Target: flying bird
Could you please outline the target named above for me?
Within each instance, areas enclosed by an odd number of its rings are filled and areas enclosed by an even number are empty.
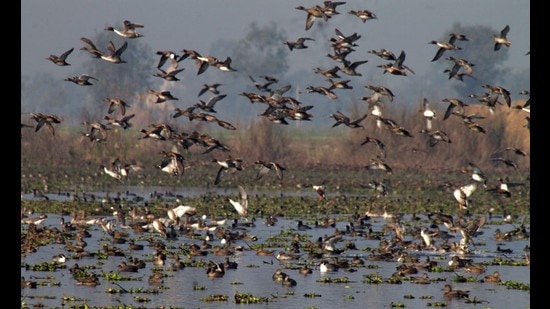
[[[55,55],[51,55],[47,58],[45,59],[49,60],[55,64],[59,66],[69,66],[70,64],[66,62],[67,57],[73,52],[74,48],[72,48],[59,55],[60,56]]]
[[[511,47],[511,42],[507,37],[508,33],[510,29],[509,25],[506,25],[501,31],[499,35],[494,34],[492,35],[494,42],[494,51],[496,51],[500,50],[501,46],[503,45],[507,47]]]
[[[248,214],[248,200],[247,193],[244,188],[240,185],[238,185],[239,196],[239,200],[234,200],[230,198],[229,197],[229,201],[241,217],[246,217]]]
[[[138,32],[137,32],[136,28],[143,28],[144,26],[143,24],[139,23],[135,23],[128,20],[124,20],[123,23],[123,28],[121,29],[117,29],[111,26],[106,27],[105,30],[114,32],[115,33],[121,37],[126,38],[132,39],[135,38],[143,37],[143,35]]]
[[[264,177],[266,175],[271,171],[275,171],[278,178],[281,183],[283,180],[283,173],[286,169],[282,166],[277,163],[272,161],[268,162],[265,162],[261,160],[254,161],[256,162],[254,163],[258,165],[258,171],[255,180],[257,181]]]
[[[58,116],[53,114],[31,113],[31,119],[35,120],[37,123],[34,131],[36,132],[45,125],[49,131],[52,135],[55,135],[55,129],[53,125],[54,124],[58,124],[62,122],[62,118]]]
[[[308,37],[300,37],[293,41],[287,41],[283,43],[286,45],[287,45],[291,52],[294,49],[305,49],[309,47],[305,45],[305,42],[309,40],[312,41],[316,41],[312,38]]]

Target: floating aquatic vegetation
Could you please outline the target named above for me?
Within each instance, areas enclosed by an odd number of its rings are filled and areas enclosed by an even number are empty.
[[[505,286],[509,289],[524,290],[529,291],[530,289],[530,285],[514,281],[510,280],[505,281],[501,282],[498,284],[501,285]]]
[[[315,282],[324,283],[348,283],[350,282],[348,277],[338,278],[324,277],[320,279],[315,280],[317,281]]]
[[[444,302],[428,302],[427,305],[429,307],[447,307],[447,304]]]
[[[255,296],[250,293],[235,292],[234,299],[235,303],[240,304],[256,304],[265,302],[269,302],[269,300],[267,297]]]
[[[304,297],[311,298],[320,297],[323,295],[315,293],[311,292],[313,293],[306,293],[305,292]]]
[[[64,264],[60,264],[55,262],[44,262],[37,264],[33,265],[25,264],[25,268],[26,270],[39,271],[48,271],[53,272],[58,269],[65,269],[68,267]]]
[[[143,279],[140,277],[123,276],[118,272],[111,271],[109,272],[102,272],[101,275],[103,277],[107,280],[112,281],[140,281]]]
[[[391,302],[390,305],[393,308],[404,308],[407,306],[402,302]]]
[[[372,284],[379,284],[384,282],[384,281],[380,274],[376,273],[372,273],[374,274],[365,274],[362,276],[366,278],[361,282],[365,283]]]
[[[456,274],[456,275],[451,278],[451,281],[454,282],[464,283],[467,282],[479,282],[477,281],[479,280],[472,276],[467,276],[467,277]]]
[[[201,298],[201,301],[206,302],[217,302],[228,301],[229,299],[230,298],[226,295],[219,294],[216,294]]]

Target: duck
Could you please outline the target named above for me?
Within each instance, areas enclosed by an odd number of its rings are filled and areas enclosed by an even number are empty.
[[[83,36],[80,40],[84,42],[87,46],[82,47],[79,49],[89,53],[95,58],[101,58],[102,53],[103,54],[96,46],[91,39],[84,37]]]
[[[364,23],[368,20],[377,19],[377,18],[376,14],[368,10],[364,9],[365,10],[352,10],[348,11],[348,13],[357,17]]]
[[[199,100],[199,102],[194,104],[193,106],[195,107],[211,113],[217,113],[214,109],[215,104],[226,97],[228,95],[224,94],[219,94],[209,98],[207,102],[203,101],[204,100]]]
[[[148,281],[148,283],[152,285],[159,285],[164,283],[163,276],[164,275],[160,272],[154,272],[149,276]]]
[[[441,130],[437,130],[429,131],[427,129],[423,129],[418,132],[420,133],[424,133],[428,135],[428,144],[430,147],[434,147],[436,145],[440,142],[448,143],[448,144],[452,143],[452,140],[451,140],[446,132]]]
[[[469,296],[469,291],[453,289],[451,285],[449,284],[445,284],[443,289],[442,290],[444,291],[443,296],[446,298],[468,298]]]
[[[317,18],[321,18],[325,21],[329,21],[328,20],[331,16],[327,15],[323,9],[323,8],[318,5],[316,5],[312,7],[307,8],[301,5],[295,8],[299,10],[305,11],[307,15],[306,16],[305,29],[306,31],[310,29],[314,23]]]
[[[324,76],[330,78],[340,78],[341,76],[336,73],[341,69],[337,66],[333,66],[332,68],[328,69],[322,69],[318,67],[316,67],[313,69],[314,73],[323,75]]]
[[[34,132],[36,132],[40,130],[44,125],[52,135],[53,136],[55,136],[55,129],[54,124],[60,124],[63,120],[62,118],[56,115],[52,114],[34,113],[30,113],[31,117],[31,119],[35,120],[37,123]]]
[[[171,151],[163,151],[159,152],[163,155],[163,159],[161,163],[154,166],[157,168],[164,172],[165,172],[174,176],[182,176],[185,171],[185,160],[183,156],[179,152]]]
[[[379,50],[368,50],[367,52],[371,54],[373,54],[385,60],[394,61],[397,59],[397,58],[393,52],[389,50],[383,48]]]
[[[306,89],[308,93],[313,93],[313,92],[321,94],[327,96],[329,99],[336,100],[338,97],[332,90],[327,87],[319,86],[308,86]]]
[[[243,170],[242,161],[242,159],[229,157],[228,159],[224,160],[213,159],[212,161],[216,163],[220,166],[216,175],[216,177],[214,181],[214,185],[218,185],[221,181],[223,177],[226,174],[230,172],[232,173]]]
[[[223,263],[216,263],[212,261],[209,261],[206,273],[209,278],[220,278],[224,276],[225,274],[225,268]]]
[[[441,58],[445,51],[459,50],[463,49],[460,47],[455,45],[454,43],[456,39],[456,37],[455,36],[451,36],[449,40],[447,42],[443,42],[434,40],[430,41],[429,44],[437,45],[438,49],[436,53],[436,54],[431,61],[433,62],[436,61]]]
[[[125,116],[126,112],[126,108],[129,108],[130,106],[127,102],[120,98],[116,97],[106,97],[104,100],[105,103],[109,104],[108,110],[108,114],[111,114],[118,108],[122,116]]]
[[[282,285],[286,287],[296,286],[297,284],[296,280],[292,279],[288,274],[285,274],[282,279]]]
[[[173,69],[169,71],[166,71],[160,68],[156,68],[161,72],[154,73],[153,76],[162,78],[163,79],[167,81],[178,81],[180,80],[176,75],[184,70],[184,68],[177,69]]]
[[[433,129],[432,121],[436,118],[436,112],[432,109],[430,107],[430,103],[427,98],[423,98],[422,107],[420,111],[422,114],[424,118],[425,122],[425,130],[430,131]]]
[[[148,92],[153,95],[157,97],[157,99],[155,103],[161,103],[172,100],[179,100],[178,98],[172,95],[170,91],[166,90],[157,91],[150,89],[149,88]]]
[[[28,288],[35,288],[37,287],[37,283],[36,281],[26,280],[24,276],[21,276],[21,289]]]
[[[476,164],[472,162],[468,162],[468,166],[471,170],[472,173],[471,178],[475,181],[481,183],[486,189],[487,185],[488,178],[485,174]],[[467,170],[463,170],[463,172],[467,172]]]
[[[119,64],[120,63],[126,63],[126,61],[121,58],[122,53],[125,51],[129,43],[126,41],[117,49],[112,41],[109,41],[107,47],[107,51],[105,52],[100,51],[90,39],[84,37],[80,39],[87,44],[89,45],[80,49],[87,51],[92,54],[95,58],[99,58],[111,63]]]
[[[156,51],[156,54],[161,56],[160,57],[159,61],[156,67],[160,69],[166,62],[166,61],[170,60],[170,64],[173,69],[177,69],[181,60],[185,59],[185,58],[181,56],[170,50],[163,50],[159,51]]]
[[[500,32],[498,35],[494,34],[492,35],[494,42],[494,51],[496,51],[500,50],[501,46],[511,47],[511,42],[507,37],[507,35],[510,29],[509,25],[506,25]]]
[[[131,122],[130,124],[130,120],[135,117],[135,114],[130,114],[122,117],[123,118],[118,119],[114,117],[110,117],[109,115],[105,115],[103,118],[109,125],[119,127],[125,130],[133,126]]]
[[[356,119],[352,121],[349,117],[345,115],[341,112],[340,111],[336,111],[336,112],[329,115],[329,117],[333,118],[337,121],[331,126],[334,127],[338,126],[342,124],[350,128],[364,128],[364,126],[360,124],[368,115],[368,113],[363,114],[363,115]]]
[[[227,269],[237,269],[238,267],[238,262],[229,260],[231,259],[228,258],[230,257],[226,257],[224,263],[224,268]]]
[[[288,275],[284,272],[279,268],[280,269],[276,269],[274,273],[272,275],[272,279],[278,281],[282,281],[285,276],[287,276]]]
[[[230,57],[226,57],[226,59],[222,61],[222,60],[217,59],[214,63],[213,66],[219,70],[221,71],[228,72],[235,72],[238,70],[231,66],[232,60]]]
[[[477,182],[473,182],[473,183],[459,187],[453,191],[453,196],[454,196],[458,203],[459,209],[463,209],[464,210],[468,209],[469,203],[470,203],[469,198],[469,197],[477,188]]]
[[[64,81],[69,81],[81,86],[88,86],[95,85],[89,80],[94,80],[98,81],[98,79],[94,77],[87,74],[81,74],[81,75],[69,77],[64,79]]]
[[[405,60],[406,56],[406,53],[403,50],[393,63],[388,63],[376,66],[383,69],[383,74],[388,73],[394,75],[407,76],[409,72],[413,74],[415,74],[415,72],[407,66],[403,64]]]
[[[389,165],[385,163],[384,159],[378,156],[375,158],[371,158],[369,164],[365,166],[366,169],[371,170],[380,170],[384,171],[386,175],[392,175],[393,171]]]
[[[412,283],[419,284],[430,284],[431,282],[431,281],[427,273],[424,273],[420,276],[410,277],[410,280],[408,280]]]
[[[221,94],[219,93],[221,92],[217,89],[224,84],[220,83],[216,83],[208,84],[205,83],[201,89],[198,94],[198,97],[202,96],[205,93],[209,91],[210,92],[215,95]]]
[[[138,272],[138,266],[132,264],[128,264],[124,261],[121,261],[117,268],[118,272]]]
[[[351,61],[344,59],[343,64],[343,66],[339,69],[341,72],[350,76],[362,76],[362,73],[357,72],[357,67],[362,64],[364,64],[368,62],[368,60],[363,60],[351,62]]]
[[[299,269],[299,273],[303,275],[305,275],[312,274],[312,270],[313,269],[309,268],[307,264],[305,264]]]
[[[100,284],[99,278],[98,278],[97,274],[93,273],[91,273],[86,276],[80,277],[75,277],[76,283],[76,285],[95,286]]]
[[[498,85],[485,84],[480,87],[491,90],[491,95],[490,95],[488,104],[496,105],[494,104],[497,103],[499,97],[502,96],[504,99],[506,104],[510,109],[511,105],[511,92],[503,87]]]
[[[449,74],[448,80],[456,76],[455,75],[459,74],[459,70],[462,69],[464,74],[474,77],[472,76],[473,72],[473,67],[476,65],[463,58],[458,58],[451,56],[450,56],[445,59],[447,60],[455,62],[454,63],[453,67],[448,71],[444,71],[444,72]]]
[[[248,214],[248,195],[246,191],[242,186],[243,185],[238,185],[239,196],[239,200],[234,200],[230,198],[228,199],[231,204],[237,212],[241,217],[246,217]]]
[[[464,108],[469,105],[459,99],[455,98],[445,98],[441,100],[443,101],[441,102],[445,102],[449,103],[444,116],[443,119],[444,120],[448,119],[455,110],[457,109],[461,112],[463,112]]]
[[[116,64],[125,63],[127,62],[121,58],[122,53],[125,51],[128,45],[128,42],[126,41],[117,49],[112,41],[110,41],[107,46],[107,52],[102,54],[100,58],[108,62]]]
[[[309,47],[305,45],[306,40],[307,41],[315,41],[315,39],[308,37],[299,37],[294,41],[287,41],[283,43],[288,46],[289,50],[291,51],[295,49],[305,49]]]
[[[73,52],[74,48],[70,48],[70,49],[64,52],[60,55],[59,56],[55,55],[51,55],[47,58],[46,59],[59,66],[69,66],[70,64],[66,62],[67,57]]]
[[[352,81],[350,80],[334,80],[330,78],[327,78],[326,81],[327,81],[331,84],[329,88],[328,87],[329,90],[338,89],[353,89],[353,86],[352,86],[348,84]]]
[[[106,27],[105,29],[106,31],[110,31],[115,33],[121,37],[131,39],[143,37],[144,35],[141,34],[137,32],[136,28],[144,28],[144,24],[132,22],[128,20],[124,20],[123,23],[123,28],[121,29],[117,29],[111,26]]]
[[[275,171],[276,175],[280,182],[284,181],[283,180],[283,172],[287,169],[274,161],[265,162],[261,160],[256,160],[254,163],[258,166],[258,171],[256,175],[255,181],[259,181],[261,179],[271,171]]]
[[[319,266],[319,269],[321,273],[334,272],[338,271],[339,267],[336,264],[328,262],[327,260],[322,260]]]
[[[63,253],[58,255],[53,256],[52,260],[53,260],[54,263],[61,264],[65,263],[67,260],[67,258]]]

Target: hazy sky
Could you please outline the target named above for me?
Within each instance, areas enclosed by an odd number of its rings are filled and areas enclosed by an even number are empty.
[[[322,0],[281,1],[277,0],[193,0],[189,1],[97,0],[76,1],[62,0],[22,0],[21,5],[21,73],[24,79],[38,73],[47,73],[61,80],[57,89],[48,88],[49,92],[63,94],[68,90],[83,92],[61,79],[85,73],[83,64],[94,59],[87,53],[79,49],[85,45],[79,38],[94,38],[108,26],[120,28],[123,20],[144,24],[138,31],[145,37],[127,40],[130,48],[134,39],[148,45],[152,51],[171,50],[180,53],[182,49],[190,49],[222,59],[231,56],[231,50],[214,50],[220,40],[236,42],[248,35],[252,22],[260,29],[274,22],[290,42],[301,36],[314,37],[316,41],[307,41],[308,49],[290,51],[285,47],[289,69],[285,76],[275,76],[293,85],[291,96],[299,96],[307,86],[329,86],[324,77],[312,72],[315,67],[326,69],[338,64],[326,56],[330,48],[329,38],[335,37],[335,27],[346,35],[357,33],[361,36],[355,51],[346,58],[352,61],[369,60],[357,69],[363,77],[342,75],[342,79],[351,79],[352,91],[340,90],[337,104],[322,104],[329,99],[319,94],[311,93],[297,99],[307,99],[305,104],[321,103],[324,109],[318,108],[313,122],[323,121],[337,109],[348,109],[343,104],[356,101],[361,96],[369,95],[366,84],[379,84],[390,88],[396,95],[397,106],[415,106],[424,96],[436,101],[451,95],[466,99],[467,93],[455,94],[452,87],[461,81],[447,79],[442,69],[451,61],[440,59],[437,63],[431,62],[438,48],[429,41],[446,39],[457,23],[464,27],[484,26],[494,30],[495,35],[507,25],[511,26],[507,37],[513,44],[497,52],[508,52],[508,59],[501,64],[510,71],[503,78],[504,87],[511,91],[513,99],[522,98],[518,93],[529,88],[530,56],[525,55],[530,49],[530,2],[514,0],[459,1],[453,0],[350,0],[337,7],[338,14],[327,21],[317,20],[309,30],[305,30],[306,12],[296,9],[299,5],[306,7],[323,4]],[[185,60],[179,65],[188,68],[177,76],[183,81],[164,83],[161,88],[172,91],[180,100],[165,106],[169,110],[174,103],[180,108],[197,101],[197,94],[204,83],[224,82],[225,74],[235,74],[240,78],[237,84],[222,90],[229,95],[224,101],[238,103],[237,105],[222,104],[220,109],[233,108],[231,117],[242,117],[237,109],[249,103],[239,92],[256,92],[246,74],[252,74],[258,77],[265,73],[247,73],[241,68],[232,73],[208,71],[197,77],[192,60]],[[406,51],[406,65],[414,70],[416,74],[405,77],[382,74],[382,69],[376,66],[387,62],[366,51],[387,48],[397,54]],[[58,55],[71,48],[75,49],[68,59],[71,66],[59,67],[45,59],[51,54]],[[347,12],[351,10],[368,10],[376,14],[377,19],[364,22]],[[42,98],[35,91],[33,104],[40,103],[41,112],[48,112],[49,104],[38,102]],[[248,117],[254,117],[261,112],[259,106],[250,111]],[[152,66],[150,75],[159,72]],[[489,34],[486,40],[492,44],[493,40]],[[476,80],[480,86],[488,81]],[[461,42],[460,46],[467,48],[467,42]],[[151,58],[158,62],[158,56],[153,54]],[[155,84],[163,81],[154,77]],[[102,51],[106,46],[97,46]]]
[[[63,70],[44,59],[51,54],[59,54],[72,47],[76,47],[69,60],[73,68],[91,57],[78,49],[85,45],[80,41],[81,37],[92,37],[110,24],[118,28],[124,19],[145,24],[141,32],[145,36],[139,39],[147,43],[155,50],[171,49],[180,52],[183,48],[201,51],[209,51],[212,43],[222,38],[226,40],[237,40],[243,38],[252,22],[256,22],[259,27],[275,20],[291,39],[312,34],[319,25],[315,25],[308,31],[304,30],[306,12],[295,9],[299,4],[308,7],[318,4],[323,5],[321,0],[282,1],[266,0],[196,0],[184,1],[162,0],[158,1],[128,0],[109,1],[101,0],[84,1],[62,0],[22,0],[21,5],[21,70],[23,75],[31,75],[37,72],[49,72],[53,74],[62,74]],[[429,41],[440,39],[457,21],[463,25],[485,25],[500,31],[507,23],[511,29],[508,36],[512,43],[506,65],[516,70],[528,68],[530,57],[524,55],[530,48],[530,1],[508,0],[461,1],[449,0],[378,0],[362,1],[352,0],[337,8],[341,14],[330,19],[328,23],[336,25],[345,33],[359,32],[363,35],[360,51],[367,58],[366,50],[384,48],[397,51],[403,50],[407,51],[407,62],[419,75],[428,67],[436,49]],[[379,18],[363,23],[346,12],[353,10],[367,9],[375,13]],[[295,65],[313,66],[319,60],[303,56]],[[219,52],[220,58],[225,53]]]

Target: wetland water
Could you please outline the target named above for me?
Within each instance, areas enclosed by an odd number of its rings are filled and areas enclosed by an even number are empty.
[[[471,253],[463,256],[485,265],[485,272],[479,274],[469,273],[460,268],[450,272],[448,264],[455,252],[441,253],[408,249],[407,253],[423,262],[428,256],[431,261],[436,261],[440,271],[420,269],[417,274],[406,274],[400,284],[388,282],[401,263],[395,258],[385,261],[372,258],[373,249],[380,248],[380,241],[360,234],[345,233],[340,241],[333,245],[338,249],[345,248],[345,240],[356,245],[337,255],[339,261],[348,261],[357,256],[365,262],[363,266],[342,267],[336,272],[320,273],[319,262],[324,258],[310,257],[305,247],[307,242],[315,242],[318,238],[334,234],[335,230],[344,231],[352,218],[339,215],[335,227],[315,227],[304,230],[298,229],[298,218],[279,218],[273,227],[266,225],[260,217],[254,221],[255,226],[233,228],[229,220],[223,227],[231,232],[256,236],[257,240],[235,240],[231,245],[243,248],[228,256],[215,255],[213,249],[207,249],[207,256],[192,256],[187,249],[192,244],[201,244],[205,231],[196,231],[193,238],[181,230],[175,239],[163,239],[158,232],[138,232],[115,225],[115,229],[129,233],[127,239],[134,239],[135,243],[144,245],[144,250],[130,251],[127,243],[114,244],[111,237],[96,224],[87,227],[91,237],[85,238],[87,252],[102,252],[105,245],[119,248],[123,256],[109,255],[104,258],[84,257],[79,258],[63,244],[52,243],[38,247],[37,252],[21,256],[21,276],[38,283],[36,288],[21,289],[22,304],[28,307],[41,306],[48,308],[83,308],[84,304],[98,308],[243,308],[234,300],[237,293],[249,294],[264,300],[260,305],[264,308],[391,308],[392,304],[402,304],[409,308],[424,308],[445,302],[447,308],[530,308],[530,291],[514,288],[498,283],[480,282],[483,277],[496,271],[501,274],[502,282],[515,282],[530,286],[530,265],[516,265],[525,259],[524,247],[531,244],[529,238],[496,242],[494,236],[497,229],[504,232],[513,230],[521,224],[522,217],[511,223],[503,223],[502,217],[489,219],[474,240],[474,246],[470,246]],[[75,263],[99,275],[99,286],[78,286],[69,270]],[[134,272],[119,273],[125,280],[109,280],[104,275],[116,271],[119,264],[132,258],[145,260],[146,267]],[[238,263],[237,269],[226,269],[222,278],[208,278],[203,264],[209,260],[222,263],[227,258]],[[457,289],[470,291],[470,300],[483,301],[477,304],[468,303],[465,299],[446,300],[443,296],[443,287],[447,282]],[[299,259],[279,262],[276,255],[281,251],[289,252],[295,233],[300,235]],[[392,221],[379,217],[374,217],[367,221],[372,231],[381,233],[383,239],[390,239],[393,233],[384,228]],[[415,221],[407,214],[401,220],[407,230],[419,230],[432,224],[426,216],[418,215]],[[154,251],[151,240],[163,240],[167,257],[165,266],[154,266],[153,261]],[[69,257],[64,266],[49,271],[33,270],[33,266],[51,262],[53,256],[62,253]],[[271,278],[278,267],[296,281],[296,286],[286,287]],[[39,227],[60,227],[61,215],[49,214]],[[416,284],[406,279],[426,272],[431,280],[430,284]],[[160,285],[149,285],[148,278],[154,272],[162,272],[164,282]],[[174,271],[170,266],[177,254],[187,267]],[[255,250],[261,245],[275,252],[269,256],[258,256]],[[297,270],[306,263],[313,271],[310,275],[303,275]],[[422,243],[420,236],[405,235],[411,243]],[[211,301],[207,299],[218,295],[228,296],[227,300]],[[312,226],[316,218],[301,218],[303,222]],[[457,242],[462,238],[458,232],[448,241]],[[220,239],[215,237],[207,243],[220,246]],[[510,249],[512,253],[498,252],[497,247]],[[21,234],[26,232],[28,224],[21,224]],[[381,278],[382,282],[374,284],[374,278]],[[459,278],[465,278],[467,282],[457,282]],[[65,221],[70,221],[70,216],[64,216]],[[531,225],[524,224],[528,232]],[[436,245],[443,241],[436,239]]]

